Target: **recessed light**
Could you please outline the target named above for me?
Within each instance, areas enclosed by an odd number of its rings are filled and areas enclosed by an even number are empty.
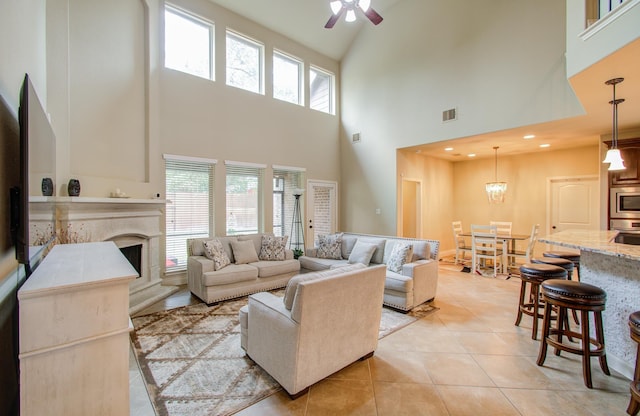
[[[540,147],[542,148],[546,148],[550,147],[550,144],[546,143],[548,144],[540,144],[539,148]]]
[[[525,139],[531,139],[535,138],[535,135],[531,134],[529,134],[522,137]]]
[[[443,150],[448,151],[452,151],[453,149],[453,147],[447,147]]]
[[[477,155],[475,153],[471,153],[466,156],[470,157],[474,157]]]

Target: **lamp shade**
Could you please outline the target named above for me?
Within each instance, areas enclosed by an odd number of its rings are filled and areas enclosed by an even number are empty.
[[[346,11],[345,21],[348,22],[352,22],[356,20],[356,16],[354,10],[350,9]]]
[[[341,10],[342,6],[342,2],[339,0],[335,0],[330,3],[330,7],[334,15],[335,15]]]
[[[617,149],[612,149],[608,150],[605,159],[602,163],[610,163],[608,170],[613,171],[625,170],[626,168],[623,160],[620,153],[619,149],[615,148]]]

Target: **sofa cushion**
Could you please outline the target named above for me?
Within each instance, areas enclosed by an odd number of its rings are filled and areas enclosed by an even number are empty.
[[[191,255],[196,256],[205,256],[204,247],[203,242],[204,244],[205,239],[201,239],[199,238],[197,239],[193,239],[191,242]]]
[[[219,270],[230,264],[231,262],[228,256],[224,250],[221,243],[218,239],[214,238],[213,240],[205,241],[204,240],[203,244],[205,251],[205,256],[210,259],[214,262],[214,270]]]
[[[308,281],[338,275],[353,270],[361,269],[366,267],[364,264],[358,263],[339,268],[309,273],[300,274],[291,278],[287,285],[283,299],[286,309],[291,310],[297,289],[299,283]]]
[[[254,280],[258,278],[258,269],[247,264],[242,264],[238,265],[232,264],[218,271],[208,272],[203,274],[204,286],[214,286]]]
[[[235,260],[235,264],[244,264],[253,262],[257,262],[259,260],[255,248],[253,241],[249,240],[243,241],[232,241],[230,242]]]
[[[387,270],[385,284],[385,290],[389,289],[395,291],[405,293],[411,293],[413,290],[413,278],[408,276],[403,275],[392,271]]]
[[[229,258],[231,263],[235,263],[235,259],[233,255],[233,251],[231,245],[231,241],[237,241],[237,237],[233,236],[226,236],[224,237],[216,237],[220,242],[224,250]]]
[[[426,259],[426,260],[430,259],[431,253],[431,247],[429,243],[425,241],[413,241],[413,253],[411,261],[412,262],[419,260]]]
[[[237,238],[238,241],[245,241],[249,240],[253,242],[255,250],[256,253],[260,253],[261,248],[262,244],[262,236],[264,235],[271,236],[275,235],[271,232],[266,232],[264,233],[248,234],[242,235],[238,235]]]
[[[399,273],[402,272],[402,267],[405,263],[409,262],[413,254],[413,245],[409,242],[405,242],[399,241],[394,244],[393,249],[386,263],[389,270]]]
[[[376,245],[376,249],[371,259],[370,263],[380,264],[384,263],[384,254],[386,239],[384,238],[362,237],[358,237],[358,241],[374,244]]]
[[[356,242],[350,254],[348,259],[348,263],[352,264],[356,263],[360,263],[365,265],[369,265],[371,259],[377,247],[375,244],[361,241],[356,241]]]
[[[324,235],[320,235],[318,238],[318,246],[317,255],[319,258],[338,259],[342,259],[341,242],[342,244],[342,233],[336,233],[338,234]]]
[[[348,265],[348,260],[344,259],[337,260],[335,259],[323,259],[316,257],[302,256],[298,258],[301,268],[309,270],[316,271],[326,270],[338,265],[343,266]]]
[[[347,235],[343,235],[342,238],[342,242],[341,246],[342,256],[343,259],[349,259],[349,257],[353,249],[358,238],[355,236]]]
[[[285,249],[288,237],[288,236],[279,237],[266,235],[263,235],[261,239],[261,248],[258,256],[260,261],[272,261],[285,260]]]
[[[262,278],[274,276],[287,273],[298,272],[300,268],[300,263],[296,260],[290,259],[292,260],[272,261],[263,261],[253,262],[249,265],[256,267],[258,270],[258,277]]]

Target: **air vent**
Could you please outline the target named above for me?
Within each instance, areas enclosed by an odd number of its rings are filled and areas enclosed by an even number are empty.
[[[360,133],[356,133],[352,135],[352,141],[353,143],[357,143],[361,141]]]
[[[444,110],[442,114],[442,121],[445,122],[452,121],[457,119],[457,113],[456,108],[451,108],[453,109]]]

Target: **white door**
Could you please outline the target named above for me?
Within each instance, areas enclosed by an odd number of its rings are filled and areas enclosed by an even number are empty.
[[[338,223],[337,218],[337,183],[329,181],[308,180],[307,185],[307,193],[306,204],[307,208],[306,231],[306,247],[314,247],[317,241],[318,235],[325,234],[330,234],[336,232]]]
[[[553,233],[569,229],[582,229],[595,230],[599,229],[599,212],[600,208],[599,197],[599,181],[597,177],[591,176],[586,177],[550,179],[549,196],[550,206],[548,212],[547,234]]]

